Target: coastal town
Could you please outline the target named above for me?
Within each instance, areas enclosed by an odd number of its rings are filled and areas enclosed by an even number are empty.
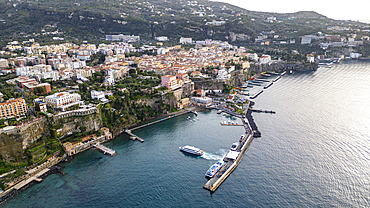
[[[0,182],[3,197],[7,192],[7,197],[14,195],[35,181],[40,182],[44,175],[60,170],[54,167],[57,163],[71,159],[73,155],[94,147],[111,155],[115,155],[114,151],[100,144],[115,138],[124,132],[131,133],[129,129],[150,119],[160,118],[164,116],[181,115],[197,108],[215,108],[234,115],[245,117],[250,107],[250,100],[255,98],[263,91],[245,92],[246,88],[255,85],[267,88],[281,77],[265,84],[262,77],[276,76],[292,70],[299,71],[316,70],[319,66],[328,67],[344,59],[358,59],[362,55],[350,50],[331,58],[315,52],[301,54],[296,50],[288,51],[289,55],[283,57],[287,52],[280,49],[268,54],[250,48],[233,46],[227,42],[215,40],[194,41],[190,38],[181,37],[177,46],[162,46],[167,37],[159,37],[155,44],[136,47],[132,43],[140,41],[140,36],[107,35],[105,39],[112,42],[97,45],[86,43],[79,45],[70,42],[52,45],[41,45],[33,39],[21,42],[16,41],[10,42],[0,53],[0,99],[0,136],[2,144],[0,147],[2,163]],[[364,41],[369,41],[369,37],[363,36],[359,42],[356,36],[345,38],[329,36],[319,33],[315,35],[302,36],[301,45],[310,44],[312,40],[323,39],[332,42],[319,44],[323,47],[339,47],[338,39],[344,45],[354,47],[362,45]],[[279,38],[273,33],[262,33],[255,42],[263,45],[269,45],[269,38]],[[252,122],[252,129],[256,135],[260,134]]]

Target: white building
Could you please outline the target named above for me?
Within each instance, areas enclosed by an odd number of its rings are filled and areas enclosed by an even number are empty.
[[[67,92],[63,92],[59,93],[56,93],[52,95],[48,96],[45,97],[45,101],[48,106],[55,108],[61,108],[68,107],[74,104],[78,104],[81,99],[81,96],[78,94],[77,93],[71,94]]]
[[[136,36],[132,35],[133,36],[120,34],[118,35],[106,35],[106,40],[113,41],[117,41],[132,42],[136,42],[140,40],[140,36]]]
[[[158,55],[162,55],[166,54],[169,50],[165,48],[159,48],[158,50],[157,48],[157,53]]]
[[[193,40],[192,42],[192,38],[187,38],[181,37],[179,43],[184,44],[192,44]]]
[[[160,36],[162,37],[157,37],[155,38],[156,40],[161,42],[168,41],[168,37],[164,36]]]
[[[315,62],[315,60],[314,55],[310,54],[308,55],[307,56],[307,61],[311,63],[314,62]]]
[[[259,58],[259,62],[262,64],[266,64],[270,62],[271,60],[271,59],[270,55],[263,55]]]
[[[93,90],[92,92],[91,90],[91,97],[92,99],[96,99],[100,100],[105,98],[105,92],[103,91],[97,91]]]
[[[212,104],[212,98],[206,97],[193,97],[190,99],[198,104],[206,106],[208,106]]]
[[[218,70],[217,80],[218,79],[230,79],[231,75],[224,69],[222,69]]]
[[[362,54],[358,53],[350,53],[350,58],[355,59],[356,59],[362,56]]]
[[[249,60],[258,61],[258,55],[255,53],[251,53],[253,54],[249,54],[248,57]]]

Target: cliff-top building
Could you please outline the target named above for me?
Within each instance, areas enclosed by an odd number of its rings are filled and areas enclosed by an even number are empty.
[[[77,93],[71,94],[67,92],[62,92],[60,93],[56,93],[52,95],[45,97],[45,101],[47,105],[53,108],[58,108],[64,110],[69,107],[73,105],[80,104],[81,96],[78,94]]]
[[[27,113],[27,105],[24,99],[22,98],[18,98],[16,99],[10,99],[2,103],[0,103],[0,118],[4,118],[19,117]]]

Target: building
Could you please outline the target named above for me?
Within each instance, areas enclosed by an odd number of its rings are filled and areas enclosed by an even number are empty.
[[[311,63],[314,62],[315,62],[315,58],[313,54],[308,54],[307,57],[307,61]]]
[[[179,43],[184,44],[192,44],[193,40],[192,42],[192,38],[187,38],[181,37]]]
[[[199,71],[193,71],[191,74],[192,77],[200,77],[201,76],[201,72]]]
[[[266,64],[270,62],[271,60],[271,59],[270,55],[262,55],[259,59],[259,63],[264,64]]]
[[[302,45],[307,44],[311,44],[312,37],[310,36],[303,36],[301,40],[301,43]]]
[[[0,118],[21,117],[19,116],[25,115],[28,110],[27,107],[27,105],[24,99],[22,98],[18,98],[16,99],[10,99],[2,103],[0,103]]]
[[[97,100],[105,99],[105,92],[103,91],[98,91],[92,90],[91,93],[91,98],[94,99],[99,99]]]
[[[45,112],[47,111],[47,107],[46,103],[45,103],[41,101],[37,101],[36,103],[35,101],[35,109],[36,111]]]
[[[176,79],[180,79],[185,83],[190,82],[189,75],[186,73],[177,73],[176,75]]]
[[[7,60],[5,59],[0,59],[0,68],[7,68],[9,65]]]
[[[106,35],[106,40],[113,41],[117,41],[132,42],[136,42],[140,40],[140,36],[136,36],[132,35],[133,36],[120,34],[118,35]]]
[[[78,94],[77,93],[71,94],[67,92],[62,92],[60,93],[56,93],[52,95],[45,97],[45,101],[47,105],[48,106],[54,108],[59,108],[63,110],[73,105],[80,104],[81,96]]]
[[[178,83],[176,77],[171,75],[164,75],[166,76],[162,76],[161,81],[162,79],[162,86],[164,86],[168,88],[169,89],[174,89],[178,87]]]
[[[159,36],[161,37],[157,37],[155,38],[156,40],[161,42],[168,41],[168,37],[164,36]]]
[[[206,97],[192,97],[191,99],[194,103],[195,101],[195,104],[202,106],[207,106],[205,107],[212,105],[212,98]]]
[[[356,59],[362,56],[362,54],[358,53],[350,53],[350,58],[355,59]]]
[[[23,76],[20,76],[20,77],[13,79],[15,84],[17,84],[19,87],[24,88],[31,91],[32,93],[37,94],[46,94],[51,92],[51,87],[49,83],[41,83],[39,84],[35,79],[31,79]]]

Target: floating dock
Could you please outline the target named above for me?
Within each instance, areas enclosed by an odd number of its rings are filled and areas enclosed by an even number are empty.
[[[116,152],[113,150],[100,144],[101,143],[98,143],[94,145],[95,148],[99,150],[105,154],[108,154],[112,156],[116,155]]]

